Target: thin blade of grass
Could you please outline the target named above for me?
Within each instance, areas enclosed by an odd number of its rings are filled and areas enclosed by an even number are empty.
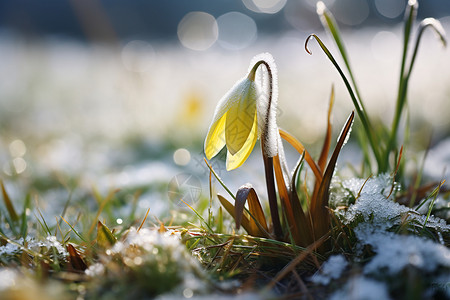
[[[407,49],[411,32],[412,23],[415,19],[415,10],[418,9],[411,6],[409,16],[405,24],[404,43],[400,80],[395,112],[390,136],[385,154],[385,160],[389,155],[389,154],[395,147],[395,142],[397,138],[399,124],[404,107],[407,101],[407,93],[409,81],[411,75],[418,51],[421,39],[424,32],[427,28],[431,28],[436,34],[445,48],[446,46],[445,32],[440,22],[433,18],[427,18],[422,21],[419,26],[418,33],[408,71],[405,71]]]
[[[0,184],[2,191],[3,199],[9,215],[10,219],[14,222],[15,222],[19,221],[19,217],[15,210],[11,200],[5,188],[4,184],[2,180],[0,180]]]
[[[193,211],[203,224],[205,224],[209,232],[212,233],[214,232],[208,223],[196,210],[182,199],[179,200],[181,201]]]
[[[105,198],[102,198],[98,192],[94,189],[93,194],[99,204],[99,207],[97,211],[96,215],[94,219],[95,220],[92,224],[88,232],[88,236],[92,236],[91,235],[94,229],[97,225],[97,221],[99,218],[99,217],[105,206],[119,190],[117,189],[111,190]]]
[[[224,183],[223,181],[218,175],[212,167],[204,157],[204,161],[211,172],[221,185],[234,200],[235,200],[235,196],[234,195],[228,188]]]
[[[81,234],[79,234],[77,230],[67,221],[61,216],[60,216],[61,218],[71,229],[83,242],[87,243],[87,241],[83,238]]]
[[[340,32],[338,25],[332,13],[330,12],[322,1],[319,1],[316,6],[316,11],[320,18],[322,24],[325,29],[329,31],[332,36],[335,43],[343,60],[351,80],[357,96],[360,101],[361,106],[363,110],[365,109],[362,100],[356,81],[351,68],[347,52],[342,38]]]
[[[150,208],[148,208],[144,218],[141,223],[138,229],[137,230],[138,233],[142,228],[147,218],[150,211]]]
[[[308,164],[312,170],[316,178],[316,180],[321,180],[322,178],[322,172],[309,153],[303,145],[303,144],[290,134],[287,132],[281,129],[279,129],[280,136],[298,151],[299,154],[305,154],[305,159]]]
[[[430,196],[430,197],[434,197],[433,198],[429,206],[427,214],[425,221],[423,225],[422,232],[423,233],[426,227],[426,225],[430,216],[436,199],[438,194],[441,187],[445,182],[445,180],[442,180],[438,186],[434,189]]]
[[[383,164],[379,151],[378,145],[379,145],[373,132],[369,120],[368,116],[365,112],[361,103],[355,95],[351,86],[348,80],[339,65],[336,61],[331,53],[325,45],[321,40],[316,34],[310,34],[306,40],[305,45],[305,49],[308,53],[312,55],[312,52],[308,48],[308,43],[311,38],[315,39],[325,54],[335,67],[338,72],[343,80],[346,87],[350,95],[355,108],[360,119],[363,125],[368,139],[372,149],[372,151],[379,166]]]
[[[316,241],[305,249],[306,250],[302,252],[295,258],[290,262],[280,271],[277,274],[265,288],[266,290],[270,290],[271,289],[281,280],[288,274],[296,269],[297,265],[301,263],[308,255],[312,255],[314,251],[320,247],[326,239],[327,238],[323,237],[322,238]]]
[[[27,225],[28,217],[28,213],[30,209],[31,199],[31,195],[28,193],[26,196],[23,208],[23,211],[21,215],[20,235],[25,239],[26,239],[28,228],[28,223]]]

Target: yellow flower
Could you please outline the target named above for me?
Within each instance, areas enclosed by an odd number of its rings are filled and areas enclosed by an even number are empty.
[[[255,75],[253,69],[246,78],[245,77],[236,83],[221,99],[216,108],[205,142],[204,146],[206,157],[210,159],[219,153],[219,152],[226,144],[227,150],[227,156],[226,167],[228,171],[240,167],[250,154],[258,138],[258,125],[257,102],[259,94],[259,87],[255,82]]]

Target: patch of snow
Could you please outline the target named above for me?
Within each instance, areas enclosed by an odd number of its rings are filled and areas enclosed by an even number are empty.
[[[413,266],[425,272],[431,273],[439,267],[450,268],[450,249],[442,245],[421,237],[413,235],[401,235],[390,232],[375,229],[370,224],[362,223],[354,230],[360,242],[367,245],[371,245],[376,254],[364,267],[364,273],[372,273],[382,271],[393,275],[403,270],[408,265]]]
[[[385,299],[383,300],[391,299],[389,295],[387,286],[383,283],[378,281],[361,276],[362,277],[358,277],[350,279],[344,287],[343,289],[339,290],[332,295],[330,299],[333,300],[339,300],[343,299],[354,300],[374,300]]]
[[[342,182],[342,186],[348,191],[341,195],[334,195],[335,198],[341,198],[345,196],[349,196],[348,192],[351,192],[355,197],[359,196],[354,204],[350,206],[343,216],[343,220],[344,224],[349,224],[361,218],[363,222],[368,222],[380,229],[386,230],[395,225],[399,225],[402,218],[408,218],[408,220],[417,222],[422,225],[426,223],[427,228],[433,228],[439,231],[450,231],[450,226],[443,220],[439,218],[431,216],[426,221],[426,216],[419,213],[412,209],[393,201],[393,191],[391,194],[392,184],[392,177],[388,174],[383,174],[370,179],[364,184],[365,180],[353,178]]]
[[[325,285],[329,284],[332,279],[338,279],[347,266],[348,262],[343,255],[333,255],[328,258],[328,260],[324,263],[319,271],[315,273],[311,279],[313,283]]]

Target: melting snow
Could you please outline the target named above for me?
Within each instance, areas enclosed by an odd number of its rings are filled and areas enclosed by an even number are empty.
[[[391,299],[388,292],[387,288],[385,284],[365,277],[357,277],[349,280],[343,289],[339,290],[332,295],[331,300],[352,299],[364,300],[368,300]]]
[[[442,245],[421,237],[413,235],[401,235],[391,232],[375,230],[370,224],[364,223],[359,225],[355,230],[357,236],[361,243],[371,245],[376,254],[364,268],[364,273],[373,273],[379,271],[387,272],[393,275],[403,270],[406,266],[411,265],[425,272],[433,272],[439,267],[450,268],[450,250],[446,247]]]
[[[348,263],[343,255],[334,255],[329,257],[329,259],[322,265],[321,270],[316,273],[311,279],[313,283],[325,285],[329,284],[332,279],[338,279],[347,266]]]

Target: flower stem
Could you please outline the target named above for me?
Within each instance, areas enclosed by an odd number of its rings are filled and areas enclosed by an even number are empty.
[[[269,116],[271,112],[272,99],[273,85],[273,78],[272,71],[269,64],[263,60],[259,60],[254,66],[250,72],[248,76],[250,80],[255,80],[255,74],[257,69],[260,65],[264,65],[266,67],[269,78],[268,83],[268,100],[267,111],[265,116],[264,125],[262,130],[260,139],[261,141],[261,147],[265,170],[265,175],[268,198],[274,233],[277,239],[282,240],[283,238],[283,234],[278,210],[278,206],[276,192],[275,187],[273,163],[273,157],[269,157],[267,153],[267,137],[269,129]]]

